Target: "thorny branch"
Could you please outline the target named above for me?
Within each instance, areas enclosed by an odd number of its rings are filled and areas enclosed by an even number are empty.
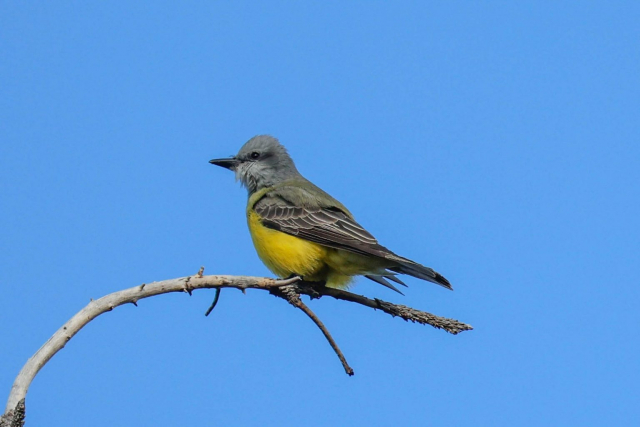
[[[472,329],[470,325],[451,319],[441,317],[405,306],[394,304],[377,299],[372,299],[346,291],[327,287],[317,283],[302,282],[299,277],[281,280],[260,277],[215,275],[204,276],[202,267],[196,275],[146,284],[112,293],[97,300],[93,300],[59,329],[27,362],[18,375],[12,387],[4,414],[0,418],[0,427],[22,427],[24,423],[25,407],[24,402],[29,386],[39,371],[79,330],[96,317],[121,305],[130,303],[136,305],[139,300],[161,294],[176,292],[185,292],[190,294],[197,289],[215,289],[218,296],[221,288],[234,288],[243,291],[247,289],[257,289],[266,290],[274,295],[284,299],[307,314],[321,330],[340,359],[347,374],[353,375],[353,371],[349,366],[344,356],[324,325],[317,317],[300,299],[300,295],[308,295],[313,299],[330,296],[336,299],[352,302],[383,311],[391,315],[400,317],[405,320],[433,326],[453,334]]]

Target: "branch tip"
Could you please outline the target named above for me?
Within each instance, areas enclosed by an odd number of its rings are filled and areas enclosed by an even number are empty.
[[[208,309],[205,314],[207,317],[216,306],[219,300],[220,295],[221,291],[221,288],[216,288],[216,292],[214,298],[214,299],[211,305]]]

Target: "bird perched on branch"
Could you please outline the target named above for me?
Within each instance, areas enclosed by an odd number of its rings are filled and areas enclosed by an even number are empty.
[[[209,163],[234,171],[237,179],[247,188],[249,195],[246,211],[249,229],[255,247],[260,258],[273,273],[283,278],[298,275],[306,281],[323,282],[330,287],[346,288],[355,276],[362,275],[389,288],[401,293],[390,281],[406,286],[396,275],[405,274],[452,289],[448,280],[432,269],[397,255],[383,246],[357,222],[345,206],[301,175],[285,148],[276,138],[266,135],[260,135],[249,140],[234,157],[214,159]]]

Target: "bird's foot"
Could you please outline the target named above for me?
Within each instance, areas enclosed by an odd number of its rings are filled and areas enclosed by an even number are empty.
[[[304,276],[297,274],[293,273],[280,281],[283,282],[283,286],[291,284],[296,286],[300,289],[305,289],[306,293],[313,299],[316,298],[320,298],[322,295],[318,289],[326,287],[326,281],[315,281],[305,280]]]

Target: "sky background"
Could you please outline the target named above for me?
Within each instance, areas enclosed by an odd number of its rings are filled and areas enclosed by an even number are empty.
[[[455,336],[346,302],[325,299],[308,304],[328,326],[357,374],[349,378],[320,332],[303,314],[264,292],[225,290],[212,316],[204,318],[213,291],[159,296],[111,311],[92,322],[42,369],[27,396],[27,426],[231,425],[236,426],[562,426],[640,425],[639,393],[640,157],[640,8],[638,2],[383,2],[379,1],[249,2],[13,2],[0,3],[0,338],[0,396],[6,396],[21,366],[55,331],[93,298],[147,282],[191,275],[203,264],[208,274],[270,275],[253,250],[244,216],[246,193],[226,170],[209,165],[207,160],[235,153],[254,134],[271,133],[287,146],[302,173],[348,206],[359,221],[390,249],[439,270],[454,284],[454,292],[409,277],[405,298],[363,278],[353,291],[469,322],[476,330]]]

